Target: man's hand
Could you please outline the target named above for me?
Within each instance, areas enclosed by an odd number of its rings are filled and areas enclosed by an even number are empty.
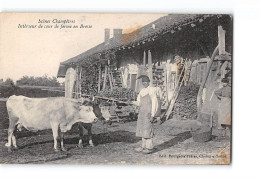
[[[150,122],[153,123],[156,121],[156,118],[152,116],[151,115],[151,119]]]
[[[140,106],[139,105],[137,101],[132,101],[131,104],[136,106]]]

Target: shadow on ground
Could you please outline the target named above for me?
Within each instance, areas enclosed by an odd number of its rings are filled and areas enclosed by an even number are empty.
[[[185,132],[177,134],[174,138],[173,138],[163,143],[156,146],[155,147],[154,151],[151,153],[155,153],[171,147],[179,143],[180,142],[182,142],[192,137],[191,133],[189,132],[191,131],[187,131]]]
[[[65,154],[64,154],[60,156],[49,156],[48,158],[48,156],[43,159],[39,159],[34,161],[35,160],[23,162],[19,163],[21,164],[32,164],[36,163],[34,164],[41,163],[50,162],[59,160],[66,159],[72,156],[71,154],[67,153]]]
[[[134,132],[125,131],[123,130],[118,130],[120,131],[115,131],[106,133],[94,134],[92,135],[93,141],[95,145],[105,144],[119,142],[131,143],[135,143],[139,141],[140,139],[136,137]],[[80,137],[75,137],[71,138],[66,139],[65,137],[65,144],[78,144],[79,138]],[[83,140],[83,143],[86,143],[88,139],[87,138],[89,137],[85,136],[85,140]]]
[[[94,134],[92,136],[94,144],[95,145],[105,144],[118,142],[131,143],[135,143],[139,141],[140,139],[136,137],[134,132],[124,131],[125,130],[120,130],[118,131],[110,132],[106,133]],[[53,143],[53,138],[52,140],[48,140],[30,143],[28,143],[22,146],[19,146],[19,149],[29,148],[36,145],[49,143]],[[65,139],[64,142],[65,146],[68,145],[77,145],[79,140],[79,137],[77,136],[69,138],[65,135]],[[30,137],[35,136],[39,134],[37,133],[32,133],[29,132],[21,135],[24,137]],[[88,138],[89,137],[85,136],[85,140],[83,140],[83,143],[87,143]],[[19,136],[18,138],[22,138],[19,133],[18,137]],[[35,139],[33,140],[38,140],[36,139]]]

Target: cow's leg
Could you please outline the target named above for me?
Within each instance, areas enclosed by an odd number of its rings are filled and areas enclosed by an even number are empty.
[[[62,151],[67,151],[67,150],[64,146],[64,132],[60,132],[61,148]]]
[[[93,147],[94,147],[94,145],[92,139],[92,134],[91,130],[92,128],[92,124],[88,124],[87,126],[89,141],[89,145]]]
[[[9,125],[8,132],[8,142],[4,145],[7,147],[11,147],[12,143],[12,138],[14,130],[14,128],[10,128],[10,127]]]
[[[20,126],[21,126],[23,125],[20,124],[16,125],[12,136],[12,143],[14,148],[17,149],[18,149],[16,142],[16,133],[18,132],[18,125]],[[21,131],[21,130],[20,129],[20,131]]]
[[[58,145],[59,131],[59,125],[56,123],[51,123],[52,130],[53,134],[54,142],[54,148],[55,152],[58,152],[59,150]]]
[[[83,135],[84,137],[83,131],[83,127],[82,123],[78,123],[79,135],[79,141],[78,146],[79,148],[83,148]]]
[[[15,149],[17,149],[18,148],[16,143],[16,139],[15,135],[12,135],[12,142]]]
[[[8,142],[4,145],[9,148],[8,149],[9,153],[11,151],[12,143],[12,139],[15,139],[15,136],[13,135],[15,128],[16,123],[18,119],[16,121],[16,118],[9,118],[9,122],[8,135]],[[16,140],[15,143],[15,147],[17,147],[16,144]],[[10,117],[10,114],[9,115]]]

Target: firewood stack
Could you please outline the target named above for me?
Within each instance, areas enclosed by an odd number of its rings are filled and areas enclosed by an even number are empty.
[[[184,86],[183,85],[181,89],[173,110],[170,116],[171,119],[174,115],[174,118],[180,119],[182,120],[191,119],[193,115],[197,112],[196,100],[199,88],[199,85],[192,84],[188,84],[190,85]]]
[[[137,95],[135,91],[128,88],[121,88],[123,87],[117,88],[117,87],[112,90],[114,91],[112,91],[108,89],[106,89],[98,93],[99,96],[107,97],[108,98],[112,98],[124,101],[135,101],[137,99]]]

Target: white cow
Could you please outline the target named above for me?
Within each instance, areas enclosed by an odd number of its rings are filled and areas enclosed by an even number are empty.
[[[8,140],[6,146],[11,150],[12,145],[17,148],[15,135],[14,137],[13,133],[17,124],[18,127],[22,126],[29,130],[34,131],[42,130],[47,129],[52,129],[54,141],[54,150],[58,151],[57,139],[58,139],[60,135],[61,143],[61,150],[66,151],[63,142],[65,132],[71,129],[72,125],[78,122],[86,123],[90,123],[94,122],[97,118],[93,111],[93,107],[81,105],[77,100],[62,97],[52,98],[30,98],[22,96],[14,96],[9,97],[6,104],[9,117]]]

